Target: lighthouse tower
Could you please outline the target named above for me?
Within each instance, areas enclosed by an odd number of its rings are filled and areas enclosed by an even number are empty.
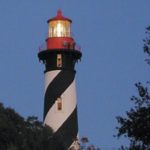
[[[75,68],[75,64],[80,60],[82,55],[79,47],[71,36],[71,25],[72,21],[67,18],[62,16],[62,11],[58,9],[57,16],[53,18],[48,20],[48,37],[46,40],[46,48],[38,53],[39,60],[43,62],[45,66],[45,72],[44,70],[45,78],[45,85],[44,108],[44,125],[51,127],[53,130],[55,139],[57,139],[62,145],[65,150],[71,149],[73,148],[77,150],[78,127],[77,114],[77,101],[76,94],[75,75],[76,73]]]

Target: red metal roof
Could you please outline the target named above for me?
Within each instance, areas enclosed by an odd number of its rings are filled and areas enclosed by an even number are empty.
[[[57,16],[52,18],[47,21],[49,24],[50,21],[59,20],[66,20],[70,22],[72,22],[72,20],[63,16],[62,15],[62,11],[59,9],[57,12]]]

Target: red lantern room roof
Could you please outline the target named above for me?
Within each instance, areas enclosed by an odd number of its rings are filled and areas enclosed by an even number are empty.
[[[51,21],[60,20],[64,20],[62,21],[66,20],[70,22],[72,22],[72,20],[63,16],[62,15],[62,11],[59,9],[57,12],[57,16],[52,18],[47,21],[49,23]]]

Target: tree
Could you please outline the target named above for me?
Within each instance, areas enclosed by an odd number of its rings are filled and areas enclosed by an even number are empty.
[[[26,119],[25,119],[22,117],[12,109],[10,108],[5,108],[1,102],[0,105],[0,150],[43,150],[52,149],[59,150],[61,149],[59,144],[58,143],[56,139],[55,142],[52,142],[52,129],[49,127],[44,127],[42,122],[38,121],[38,118],[33,116],[29,117]],[[56,149],[54,147],[60,147]]]
[[[122,150],[150,150],[150,93],[149,95],[150,91],[149,90],[150,82],[147,81],[147,85],[145,86],[139,82],[140,83],[135,84],[136,88],[137,88],[138,94],[137,96],[132,96],[131,101],[134,102],[134,107],[130,109],[130,110],[126,112],[126,117],[120,117],[122,116],[117,117],[117,122],[118,120],[119,127],[117,127],[117,131],[118,131],[117,137],[119,137],[123,135],[128,138],[129,138],[130,142],[130,144],[129,148],[123,146],[119,149]],[[147,37],[143,40],[144,42],[144,52],[150,56],[150,26],[146,28],[146,33]],[[147,62],[150,66],[150,58],[148,58],[149,59],[146,59]]]
[[[89,144],[89,139],[86,137],[82,137],[81,139],[81,143],[80,150],[100,150],[100,148],[96,148],[93,144]]]
[[[5,149],[5,150],[10,148],[8,147],[14,147],[14,145],[16,145],[19,141],[19,135],[22,129],[22,127],[24,124],[24,119],[20,116],[12,109],[8,108],[4,108],[3,106],[4,105],[0,103],[0,134],[1,132],[0,137],[0,148],[1,150]]]
[[[146,28],[146,38],[142,41],[144,41],[144,52],[149,55],[147,56],[150,56],[150,26]],[[150,66],[150,59],[146,59],[147,62]]]
[[[150,148],[150,96],[148,90],[148,88],[143,86],[141,83],[135,84],[135,85],[138,91],[139,96],[133,96],[131,99],[131,101],[133,101],[135,105],[133,109],[132,107],[129,111],[126,112],[126,117],[117,117],[118,122],[120,126],[118,127],[117,128],[118,132],[117,136],[119,137],[122,135],[129,138],[130,142],[130,146],[129,150],[149,150]]]

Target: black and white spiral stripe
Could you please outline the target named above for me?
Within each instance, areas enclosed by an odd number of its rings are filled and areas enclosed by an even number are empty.
[[[51,127],[53,129],[55,138],[57,138],[57,140],[61,141],[63,146],[66,150],[73,144],[77,137],[78,131],[77,112],[76,92],[75,79],[75,71],[71,70],[54,70],[50,71],[45,72],[45,89],[44,108],[44,124]],[[63,109],[61,112],[57,112],[56,107],[56,99],[60,97],[61,97],[63,105]]]

